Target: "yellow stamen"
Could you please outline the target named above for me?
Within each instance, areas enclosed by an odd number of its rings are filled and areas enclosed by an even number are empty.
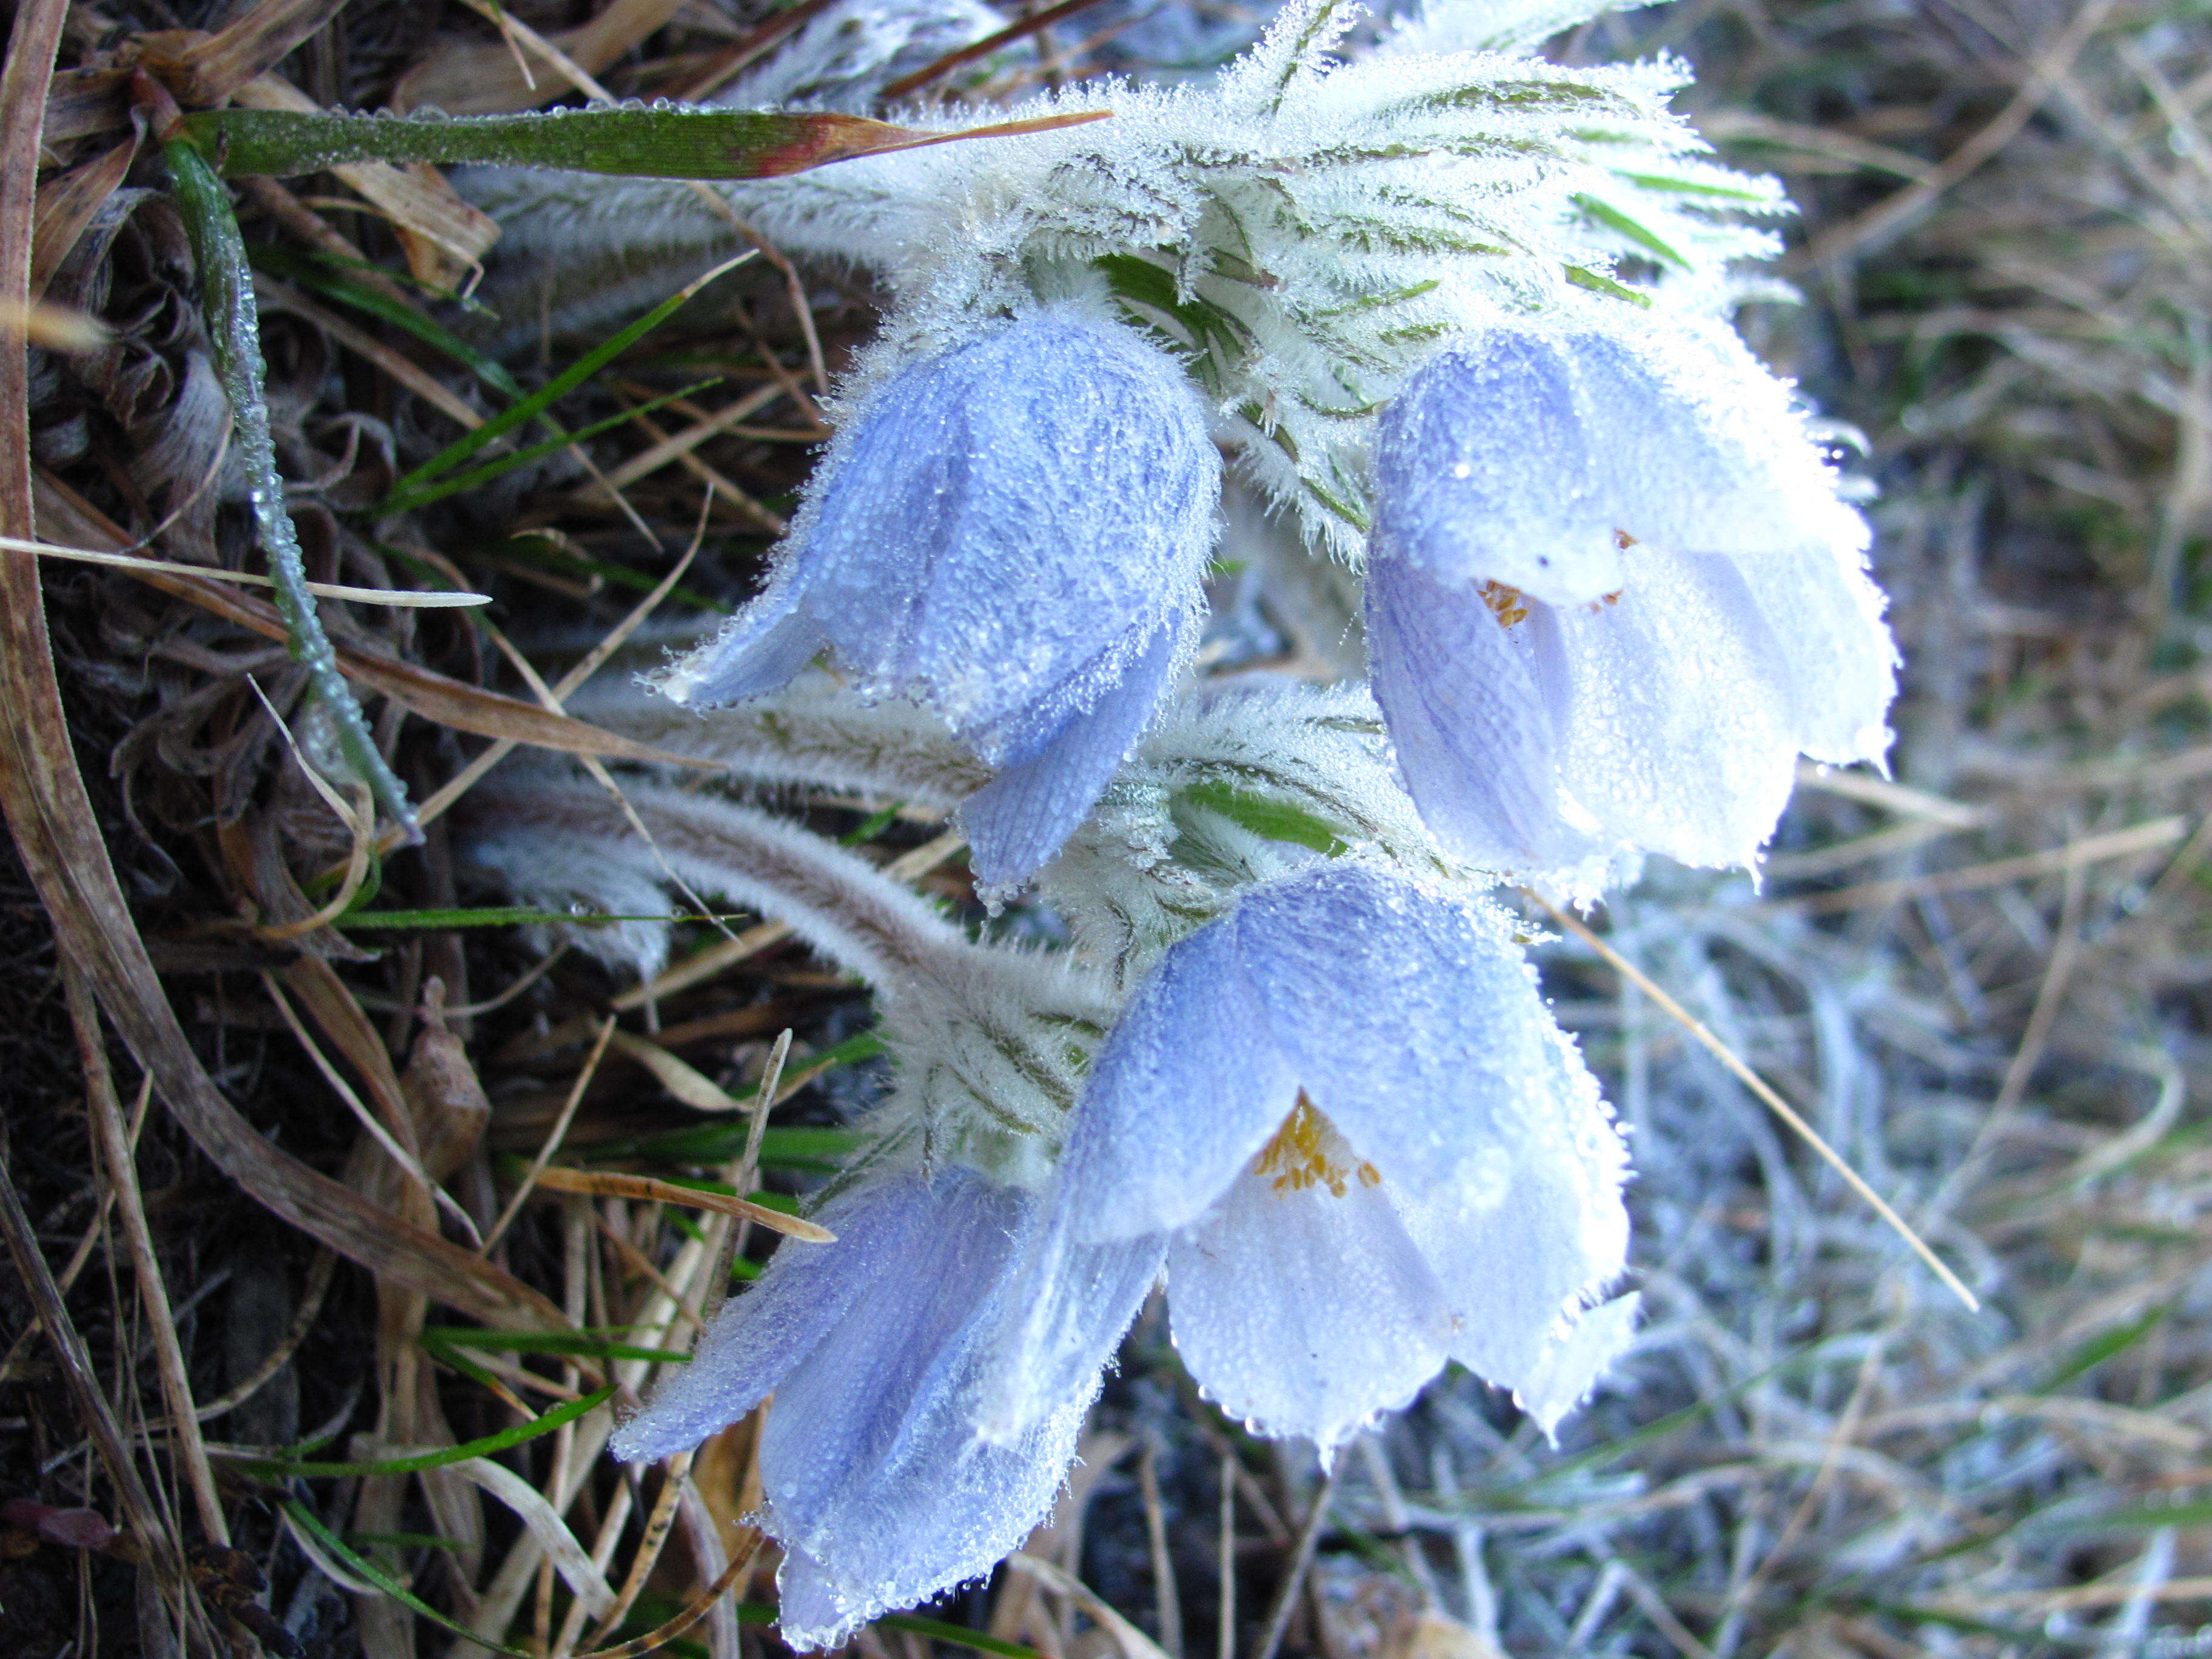
[[[1520,591],[1493,580],[1486,580],[1479,591],[1479,597],[1498,617],[1502,625],[1510,628],[1526,619],[1530,612],[1522,601]]]
[[[1354,1176],[1364,1186],[1379,1185],[1382,1177],[1371,1164],[1362,1162],[1348,1172],[1349,1149],[1328,1120],[1301,1091],[1297,1105],[1257,1157],[1252,1167],[1255,1176],[1273,1176],[1274,1190],[1279,1194],[1304,1190],[1318,1184],[1326,1186],[1333,1197],[1344,1198]]]

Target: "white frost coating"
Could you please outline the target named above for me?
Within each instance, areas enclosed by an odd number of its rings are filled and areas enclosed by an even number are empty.
[[[1869,534],[1778,382],[1725,330],[1680,323],[1642,330],[1534,325],[1479,331],[1438,353],[1383,416],[1376,454],[1380,505],[1370,563],[1365,612],[1375,684],[1408,791],[1447,850],[1475,866],[1589,888],[1588,871],[1627,854],[1659,853],[1694,866],[1753,865],[1787,801],[1799,754],[1839,763],[1883,759],[1897,658],[1863,562]]]
[[[829,451],[762,595],[713,642],[679,662],[659,683],[675,702],[702,707],[737,702],[779,688],[826,646],[869,697],[907,696],[935,712],[997,775],[963,814],[980,879],[991,890],[1018,886],[1057,851],[1143,730],[1194,629],[1218,503],[1220,465],[1199,402],[1170,360],[1120,325],[1063,304],[1033,313],[877,383]]]
[[[1337,50],[1361,12],[1343,0],[1293,0],[1259,43],[1209,84],[1162,88],[1103,79],[982,112],[898,112],[899,118],[928,130],[1103,109],[1113,118],[1053,132],[924,149],[828,167],[790,179],[718,187],[737,211],[787,251],[870,267],[894,296],[880,341],[862,356],[842,396],[851,401],[915,361],[960,344],[996,319],[1066,297],[1104,301],[1181,352],[1212,406],[1218,433],[1315,547],[1356,566],[1366,537],[1373,417],[1438,338],[1504,317],[1623,307],[1624,283],[1664,309],[1717,314],[1746,291],[1739,267],[1777,251],[1773,234],[1755,222],[1786,209],[1778,185],[1711,163],[1707,145],[1667,107],[1687,73],[1679,63],[1565,67],[1527,56],[1526,29],[1503,17],[1500,50],[1438,50],[1409,31],[1389,50],[1345,63]],[[465,187],[502,223],[507,258],[586,280],[586,294],[610,291],[597,272],[610,252],[649,267],[659,252],[672,279],[735,242],[728,222],[685,186],[507,171],[470,173]]]
[[[1450,1357],[1517,1393],[1547,1431],[1610,1361],[1626,1324],[1577,1337],[1584,1311],[1626,1263],[1625,1150],[1577,1049],[1549,1018],[1502,911],[1355,861],[1338,861],[1255,889],[1232,911],[1164,953],[1100,1050],[1068,1140],[1060,1199],[1073,1240],[1168,1239],[1170,1315],[1183,1359],[1208,1395],[1262,1432],[1337,1446],[1379,1411],[1401,1404]]]
[[[882,87],[1001,29],[1005,20],[981,0],[841,0],[813,16],[764,63],[748,70],[713,99],[719,106],[741,109],[811,109],[866,115]],[[969,71],[987,76],[992,71],[988,62]]]
[[[912,1170],[870,1177],[823,1206],[816,1218],[839,1236],[834,1245],[782,1245],[757,1285],[724,1306],[688,1365],[670,1369],[645,1410],[619,1429],[610,1443],[617,1457],[641,1462],[690,1448],[775,1394],[760,1446],[763,1527],[787,1553],[779,1579],[782,1638],[802,1650],[837,1646],[864,1622],[985,1574],[1044,1518],[1059,1491],[1103,1365],[1154,1278],[1158,1251],[1141,1245],[1097,1246],[1067,1256],[1069,1342],[1085,1356],[1073,1382],[1015,1441],[987,1441],[975,1426],[974,1386],[1038,1234],[1040,1206],[1033,1196],[956,1166],[929,1176]]]

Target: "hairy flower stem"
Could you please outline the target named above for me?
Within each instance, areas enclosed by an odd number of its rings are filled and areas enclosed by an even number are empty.
[[[889,879],[862,858],[781,820],[731,804],[656,787],[631,789],[629,803],[653,842],[649,848],[640,842],[620,805],[592,783],[533,780],[484,787],[472,799],[469,816],[479,832],[521,831],[600,844],[647,874],[673,874],[686,884],[732,898],[787,924],[810,944],[894,997],[918,977],[939,975],[975,950],[961,931],[939,916],[923,898]]]
[[[403,830],[410,844],[419,843],[422,836],[404,786],[385,759],[337,664],[310,590],[295,530],[284,505],[283,482],[277,471],[262,383],[266,370],[258,338],[258,310],[246,249],[227,192],[204,157],[188,139],[164,133],[162,149],[198,270],[207,331],[216,368],[232,408],[234,439],[247,471],[252,507],[293,658],[307,669],[313,694],[326,710],[343,759],[369,786],[380,806]]]

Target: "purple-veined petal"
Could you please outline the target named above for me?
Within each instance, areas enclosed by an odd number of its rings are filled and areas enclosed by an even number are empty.
[[[1100,1050],[1076,1109],[1061,1175],[1061,1197],[1074,1238],[1099,1243],[1171,1231],[1202,1214],[1263,1146],[1296,1103],[1299,1078],[1279,1043],[1243,969],[1232,919],[1206,925],[1165,952],[1137,989]]]
[[[1169,1255],[1169,1303],[1173,1339],[1192,1376],[1224,1411],[1264,1435],[1308,1437],[1326,1452],[1345,1441],[1376,1412],[1403,1405],[1443,1365],[1452,1324],[1442,1289],[1371,1175],[1353,1165],[1341,1169],[1340,1193],[1323,1182],[1296,1188],[1274,1174],[1249,1171],[1238,1176],[1214,1212],[1175,1236]]]
[[[659,678],[659,686],[673,701],[700,708],[720,708],[778,690],[798,675],[828,643],[827,635],[808,610],[804,595],[793,584],[785,583],[772,587],[753,600],[711,643]]]
[[[838,1237],[832,1245],[799,1244],[779,1249],[756,1285],[726,1303],[685,1365],[667,1367],[645,1409],[617,1430],[610,1443],[615,1455],[630,1462],[655,1459],[690,1448],[743,1416],[827,1343],[836,1340],[855,1306],[874,1295],[886,1276],[902,1273],[927,1239],[931,1218],[927,1206],[895,1183],[874,1183],[857,1188],[823,1206],[817,1218]]]
[[[1017,726],[990,745],[1012,751],[991,782],[965,800],[958,819],[970,842],[972,867],[985,893],[1015,888],[1056,856],[1150,721],[1177,653],[1176,629],[1164,628],[1091,706],[1065,714],[1042,735]]]
[[[1248,894],[1231,917],[1240,960],[1268,1029],[1312,1101],[1395,1189],[1419,1194],[1448,1183],[1480,1197],[1495,1192],[1520,1145],[1555,1108],[1550,1096],[1552,1021],[1501,919],[1403,877],[1342,860],[1286,878]]]
[[[1749,865],[1772,830],[1793,787],[1796,750],[1794,684],[1787,658],[1735,560],[1638,547],[1627,550],[1627,582],[1617,601],[1543,611],[1530,619],[1540,629],[1537,649],[1556,649],[1565,698],[1559,729],[1561,781],[1568,793],[1611,838],[1698,866]]]
[[[1428,826],[1447,849],[1474,865],[1497,869],[1548,869],[1574,865],[1597,849],[1589,836],[1571,825],[1560,813],[1553,714],[1531,646],[1535,630],[1526,615],[1509,625],[1470,584],[1443,582],[1407,559],[1385,556],[1378,549],[1366,575],[1365,614],[1375,698],[1385,714],[1403,781]]]

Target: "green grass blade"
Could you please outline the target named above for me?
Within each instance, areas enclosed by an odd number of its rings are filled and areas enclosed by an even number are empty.
[[[346,1570],[410,1610],[471,1643],[520,1659],[534,1659],[527,1649],[495,1643],[458,1623],[420,1599],[385,1571],[356,1552],[324,1525],[299,1501],[289,1498],[281,1504],[285,1514]]]
[[[482,486],[516,467],[531,464],[560,450],[649,414],[676,399],[688,397],[720,383],[710,380],[653,398],[647,402],[594,422],[573,434],[556,429],[556,436],[512,452],[465,472],[442,478],[425,489],[404,496],[388,495],[381,508],[386,512],[406,512],[461,491]]]
[[[462,1444],[400,1458],[371,1462],[331,1462],[269,1459],[242,1461],[239,1467],[257,1478],[272,1480],[301,1477],[374,1476],[408,1474],[452,1465],[474,1457],[486,1456],[540,1437],[580,1418],[605,1402],[616,1390],[611,1384],[579,1400],[557,1406],[532,1420]]]
[[[456,468],[487,446],[522,426],[590,379],[611,361],[665,320],[710,283],[757,255],[750,250],[711,270],[591,350],[541,388],[469,433],[394,483],[386,502],[406,499]]]

